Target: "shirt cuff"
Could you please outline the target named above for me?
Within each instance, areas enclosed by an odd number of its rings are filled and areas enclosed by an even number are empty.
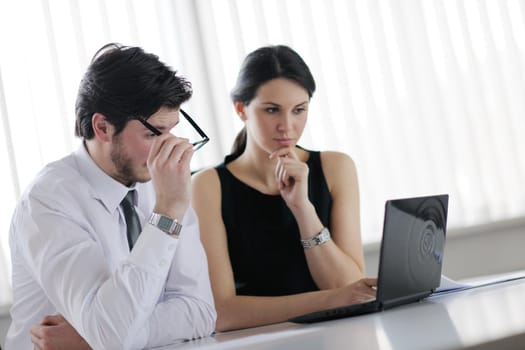
[[[150,224],[146,224],[143,229],[132,250],[129,259],[130,263],[148,272],[162,277],[166,276],[171,265],[172,260],[178,244],[178,240],[171,237],[159,229]]]

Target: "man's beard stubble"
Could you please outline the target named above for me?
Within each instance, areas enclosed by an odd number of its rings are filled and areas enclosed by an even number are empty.
[[[112,142],[113,146],[110,154],[112,163],[113,163],[119,180],[128,185],[128,186],[136,182],[144,182],[150,179],[144,179],[138,176],[135,172],[133,166],[133,162],[130,156],[127,155],[126,150],[124,146],[121,141],[119,136],[115,136]]]

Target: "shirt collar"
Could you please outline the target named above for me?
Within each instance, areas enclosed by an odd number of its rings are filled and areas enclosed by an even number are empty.
[[[136,189],[140,187],[135,184],[130,187],[128,187],[117,181],[102,170],[91,157],[88,152],[83,142],[74,154],[75,159],[80,173],[89,184],[94,198],[100,200],[107,210],[112,213],[118,208],[122,200],[130,190]],[[137,201],[137,194],[135,194],[134,199],[135,205]]]

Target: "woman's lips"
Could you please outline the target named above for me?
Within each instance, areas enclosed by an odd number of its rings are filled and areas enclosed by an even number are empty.
[[[294,141],[293,139],[287,138],[275,138],[274,141],[278,143],[282,146],[288,146],[293,145]]]

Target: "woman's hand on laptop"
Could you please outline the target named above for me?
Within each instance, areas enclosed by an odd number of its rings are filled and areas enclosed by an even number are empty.
[[[376,295],[377,278],[363,278],[353,283],[341,288],[336,289],[337,296],[334,301],[338,302],[334,307],[359,303],[370,301],[375,299]]]

